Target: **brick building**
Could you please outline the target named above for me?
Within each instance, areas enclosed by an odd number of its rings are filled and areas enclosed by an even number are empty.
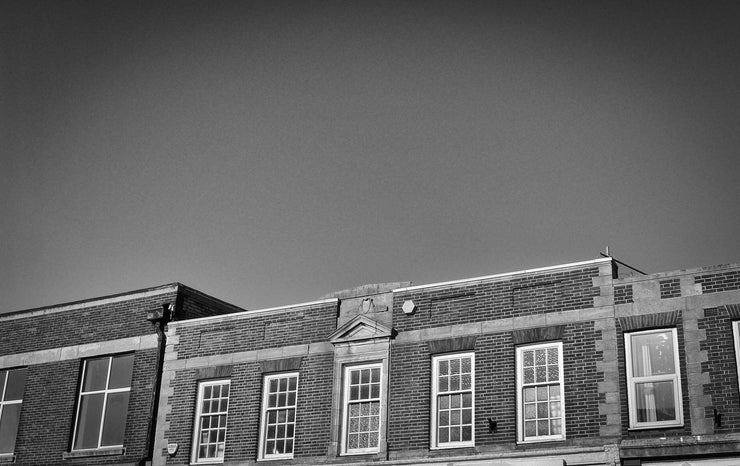
[[[99,298],[0,315],[0,464],[11,463],[22,465],[79,465],[84,464],[139,465],[151,461],[159,379],[164,348],[162,327],[168,319],[180,320],[243,310],[180,284],[164,286]]]
[[[0,401],[0,424],[21,414],[13,455],[0,453],[0,461],[15,458],[17,464],[81,464],[118,463],[168,465],[209,464],[345,464],[588,465],[740,465],[740,387],[738,383],[740,336],[740,264],[620,277],[616,260],[601,259],[426,285],[399,283],[371,285],[333,293],[311,302],[247,312],[178,285],[0,317],[0,335],[14,335],[0,350],[0,382],[7,384]],[[122,445],[77,448],[80,412],[84,398],[98,393],[86,387],[86,366],[104,357],[108,369],[133,363],[130,386],[101,388],[106,397],[130,390]],[[141,315],[175,302],[175,316],[159,339],[156,332],[166,313],[150,312],[151,324]],[[110,434],[98,418],[98,442]],[[154,406],[156,374],[160,375],[158,402]],[[17,388],[25,372],[25,389]],[[155,362],[161,353],[161,372]]]
[[[340,292],[309,303],[169,324],[154,459],[155,464],[227,463],[243,465],[269,460],[287,464],[341,463],[553,465],[578,464],[648,464],[657,460],[713,464],[738,464],[740,455],[740,428],[736,350],[740,301],[740,266],[724,266],[617,279],[617,264],[605,258],[558,266],[428,285],[384,284]]]

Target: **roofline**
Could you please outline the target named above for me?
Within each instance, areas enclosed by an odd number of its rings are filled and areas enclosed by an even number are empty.
[[[190,293],[202,298],[212,301],[216,304],[224,306],[232,309],[234,311],[231,313],[244,312],[249,310],[223,300],[181,283],[177,283],[178,287],[178,291],[181,291],[186,293]]]
[[[196,325],[201,323],[210,321],[227,320],[234,318],[249,316],[256,314],[294,310],[298,308],[307,307],[324,304],[340,302],[338,298],[331,298],[327,299],[274,307],[255,310],[247,310],[240,312],[216,315],[178,321],[173,321],[167,324],[171,326]]]
[[[13,320],[18,318],[29,317],[86,308],[101,305],[125,301],[132,299],[155,296],[172,292],[177,292],[179,287],[185,287],[181,283],[177,282],[168,284],[147,288],[98,297],[41,307],[9,312],[0,315],[0,320]]]
[[[543,267],[518,271],[470,278],[420,285],[416,285],[392,290],[393,293],[407,292],[429,288],[435,288],[468,283],[472,282],[488,280],[526,274],[536,273],[551,270],[584,266],[589,265],[599,264],[613,261],[610,256],[605,258],[600,258],[584,261]]]
[[[724,271],[730,271],[740,269],[740,263],[729,263],[725,264],[721,264],[706,266],[651,273],[649,274],[626,277],[615,278],[613,283],[618,284],[635,283],[666,278],[675,278],[685,276],[692,276],[710,274],[721,273]]]

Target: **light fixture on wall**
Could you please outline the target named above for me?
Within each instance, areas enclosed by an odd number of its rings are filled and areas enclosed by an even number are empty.
[[[496,433],[497,431],[497,421],[494,421],[491,417],[487,418],[488,423],[488,427],[489,433]]]

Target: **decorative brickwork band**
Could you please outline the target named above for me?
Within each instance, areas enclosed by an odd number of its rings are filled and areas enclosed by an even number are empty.
[[[676,326],[681,311],[671,311],[673,312],[660,313],[645,315],[623,317],[619,317],[618,320],[623,331],[641,330],[645,329]]]
[[[614,287],[614,304],[622,304],[633,303],[633,290],[632,285],[618,285]]]
[[[216,366],[212,367],[208,367],[196,369],[196,380],[208,379],[221,378],[226,378],[231,376],[232,370],[232,366]]]
[[[440,340],[429,341],[428,344],[430,354],[446,353],[458,351],[470,350],[474,350],[476,338],[476,336],[465,336],[467,337],[462,337]]]
[[[660,289],[661,299],[664,299],[681,296],[680,278],[675,278],[673,279],[662,280],[658,283],[660,284]]]
[[[282,372],[295,371],[299,369],[303,359],[303,357],[295,357],[291,358],[272,360],[260,361],[260,368],[262,373],[277,372]]]
[[[556,326],[542,327],[537,328],[516,330],[512,331],[512,339],[514,344],[518,345],[536,342],[562,339],[565,326],[563,325]]]
[[[736,319],[740,319],[740,304],[730,304],[732,305],[728,305],[724,306],[724,307],[731,319],[736,320]]]
[[[735,270],[727,272],[701,275],[695,277],[695,283],[701,284],[703,293],[706,294],[740,289],[740,271]]]

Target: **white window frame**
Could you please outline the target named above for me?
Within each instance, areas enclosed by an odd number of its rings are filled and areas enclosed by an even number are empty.
[[[734,347],[736,362],[736,375],[739,381],[740,379],[740,321],[733,321],[732,324]]]
[[[564,384],[563,361],[563,346],[562,342],[547,342],[542,343],[523,345],[516,348],[516,382],[517,392],[516,396],[517,408],[517,421],[518,443],[531,443],[562,440],[566,438],[565,413]],[[556,384],[559,388],[561,434],[541,436],[534,436],[526,437],[525,433],[524,404],[525,406],[524,393],[524,388],[543,386],[555,386]],[[553,381],[525,384],[524,379],[523,352],[532,350],[557,348],[558,352],[558,363],[559,379],[557,382]]]
[[[295,446],[295,441],[297,421],[295,417],[297,413],[298,386],[300,381],[298,372],[293,372],[289,373],[283,373],[264,375],[263,388],[260,430],[258,460],[267,460],[290,459],[294,458]],[[265,449],[267,440],[266,436],[267,426],[268,411],[282,410],[293,409],[294,413],[293,448],[291,453],[275,454],[268,454]],[[271,380],[290,379],[296,378],[296,397],[295,402],[291,405],[286,405],[272,408],[268,407],[268,398],[270,394],[269,386]]]
[[[1,422],[5,409],[5,407],[11,405],[22,405],[24,392],[21,394],[21,398],[16,400],[6,400],[8,381],[10,377],[10,372],[18,370],[22,370],[26,371],[26,378],[27,376],[27,367],[16,367],[14,368],[1,368],[0,371],[5,373],[4,378],[0,382],[0,420]],[[13,449],[9,452],[4,453],[0,452],[0,457],[12,456],[14,453],[14,449],[15,445],[13,445]],[[24,379],[23,389],[25,393],[25,381]],[[16,427],[16,435],[17,433],[18,425]]]
[[[378,453],[383,439],[383,400],[384,394],[383,385],[383,364],[381,362],[356,365],[345,365],[343,372],[342,407],[341,444],[341,455],[357,455]],[[378,402],[379,407],[378,420],[378,443],[377,447],[350,449],[348,443],[348,438],[349,434],[348,429],[350,405],[365,402]],[[350,375],[352,371],[364,369],[379,369],[380,373],[379,384],[379,393],[378,397],[371,397],[360,400],[350,401]]]
[[[225,453],[226,441],[225,436],[227,432],[228,422],[228,406],[230,401],[231,395],[230,379],[219,379],[215,380],[209,380],[199,381],[198,386],[198,393],[196,409],[195,423],[193,431],[192,451],[191,464],[206,464],[223,463],[225,454],[221,457],[211,458],[199,458],[201,427],[201,420],[203,416],[215,416],[226,415],[226,419],[227,425],[224,429],[224,451]],[[203,414],[202,409],[205,387],[212,387],[217,385],[222,386],[224,385],[229,386],[229,394],[227,398],[227,406],[226,411],[220,411]]]
[[[635,430],[668,427],[678,427],[683,426],[683,408],[679,353],[678,349],[677,328],[661,328],[641,331],[626,332],[624,336],[625,340],[625,351],[629,415],[629,428]],[[674,364],[675,369],[673,374],[637,377],[633,375],[632,344],[631,336],[664,333],[670,332],[672,337]],[[637,408],[635,388],[637,383],[662,382],[673,382],[674,390],[674,403],[676,419],[668,421],[637,422]]]
[[[430,450],[470,447],[475,446],[475,352],[464,352],[462,353],[451,353],[432,356],[432,389],[431,412],[431,423]],[[471,440],[467,441],[459,441],[440,443],[438,440],[438,396],[446,394],[456,394],[470,393],[472,399],[471,414]],[[462,359],[468,357],[471,359],[471,388],[464,390],[450,390],[440,393],[438,389],[439,387],[439,362],[445,360]]]
[[[83,360],[83,368],[78,397],[72,443],[72,451],[89,451],[119,448],[123,448],[123,443],[114,445],[101,445],[105,421],[105,416],[109,395],[117,393],[130,392],[132,380],[130,379],[127,387],[113,388],[108,388],[111,379],[111,375],[113,358],[127,356],[134,356],[130,353],[107,355],[108,365],[105,389],[97,390],[84,391],[85,378],[87,374],[88,364],[91,360],[102,359],[101,357],[94,357]],[[100,425],[98,436],[97,446],[92,448],[75,448],[77,440],[79,417],[82,404],[83,396],[90,396],[97,394],[104,394],[103,401]],[[124,433],[126,420],[124,419]],[[133,379],[133,367],[131,377]]]

